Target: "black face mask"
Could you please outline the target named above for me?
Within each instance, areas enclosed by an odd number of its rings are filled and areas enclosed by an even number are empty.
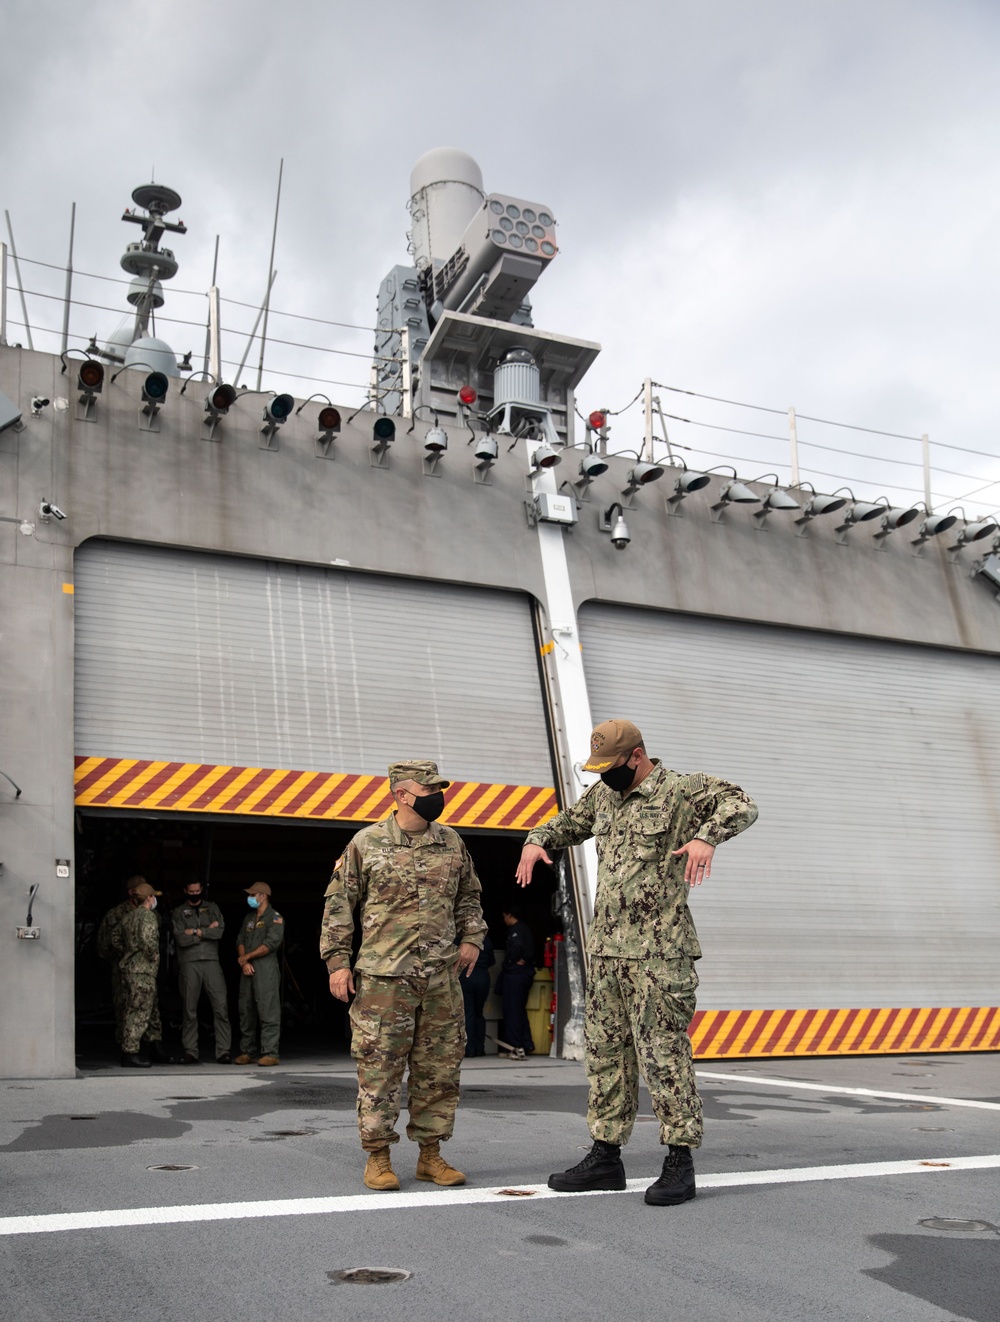
[[[202,895],[198,895],[196,896],[189,896],[187,897],[189,905],[196,907],[200,905],[202,901]]]
[[[614,767],[605,772],[601,773],[601,779],[609,788],[623,794],[633,785],[638,768],[631,767],[626,763],[619,767]]]
[[[439,791],[423,796],[414,796],[413,810],[427,822],[431,822],[440,817],[444,810],[445,804],[445,798],[443,792]]]

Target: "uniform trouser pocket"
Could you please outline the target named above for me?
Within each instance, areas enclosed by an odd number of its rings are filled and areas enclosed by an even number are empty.
[[[593,962],[587,992],[586,1025],[587,1072],[590,1085],[588,1119],[593,1137],[617,1144],[629,1140],[638,1106],[638,1085],[640,1070],[650,1090],[654,1113],[660,1121],[660,1141],[698,1147],[702,1137],[702,1109],[694,1075],[690,1041],[686,1030],[694,1011],[698,980],[693,961],[686,957],[672,960],[626,960],[598,957]]]

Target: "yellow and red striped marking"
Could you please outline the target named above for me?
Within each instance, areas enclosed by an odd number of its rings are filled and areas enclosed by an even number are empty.
[[[709,1010],[696,1012],[689,1029],[694,1055],[699,1060],[796,1056],[818,1056],[1000,1050],[1000,1007],[893,1008],[784,1010]]]
[[[385,816],[393,805],[386,777],[160,761],[92,757],[75,759],[75,799],[76,805],[144,810],[174,811],[317,820],[372,821]],[[524,831],[548,819],[557,811],[555,788],[455,781],[450,788],[442,821],[452,826]]]

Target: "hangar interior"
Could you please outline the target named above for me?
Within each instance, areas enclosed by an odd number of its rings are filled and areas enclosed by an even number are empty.
[[[169,813],[155,818],[97,810],[77,815],[77,948],[76,959],[77,1051],[83,1067],[116,1064],[109,968],[96,954],[95,932],[103,914],[123,897],[126,880],[139,873],[164,894],[159,904],[165,917],[183,898],[183,885],[197,878],[223,913],[227,931],[220,945],[220,959],[226,975],[233,1026],[237,1029],[238,972],[235,949],[239,926],[247,911],[244,888],[257,880],[271,885],[273,904],[285,919],[286,935],[282,963],[282,1049],[296,1058],[344,1053],[350,1049],[346,1007],[330,996],[325,968],[317,954],[324,893],[332,866],[359,824],[330,822],[319,826],[265,820],[229,819],[194,820]],[[554,873],[542,867],[530,892],[523,896],[512,881],[522,837],[508,833],[462,831],[483,886],[483,908],[494,946],[502,952],[504,941],[503,907],[518,903],[539,943],[560,928],[553,914]],[[167,1044],[178,1049],[180,1018],[175,957],[163,934],[159,994]],[[212,1015],[206,1000],[200,1006],[201,1058],[212,1059]]]

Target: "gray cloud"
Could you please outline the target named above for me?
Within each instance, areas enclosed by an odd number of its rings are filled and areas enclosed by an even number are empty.
[[[123,5],[101,0],[80,11],[50,0],[9,0],[0,17],[0,43],[7,54],[0,106],[6,144],[3,195],[23,255],[59,264],[65,259],[70,201],[78,202],[76,266],[114,276],[127,231],[117,217],[149,170],[182,192],[189,236],[177,240],[180,289],[207,288],[215,233],[222,234],[219,279],[225,296],[255,304],[263,296],[278,159],[286,159],[274,302],[280,310],[371,325],[378,281],[404,255],[409,168],[432,145],[460,145],[480,160],[488,186],[549,202],[560,220],[561,254],[534,296],[538,325],[601,341],[605,349],[581,392],[581,407],[624,405],[645,376],[713,394],[934,438],[1000,456],[990,381],[995,376],[997,257],[1000,14],[990,3],[886,3],[717,0],[625,0],[617,5],[542,0],[529,11],[443,0],[363,6],[308,0]],[[841,473],[870,493],[921,485],[918,470],[803,448],[804,474],[829,489]],[[785,444],[675,424],[674,440],[737,459],[741,471],[788,464]],[[366,361],[272,345],[267,361],[275,368],[364,383]],[[664,408],[687,417],[783,436],[783,419],[664,394]],[[872,456],[919,459],[918,445],[802,424],[801,436]],[[937,478],[938,496],[957,496],[1000,473],[1000,461],[936,450],[937,465],[969,476]],[[368,353],[369,335],[275,319],[275,336]],[[121,287],[78,280],[77,297],[124,309]],[[117,314],[76,309],[74,331],[109,333]],[[200,322],[205,299],[172,294],[164,313]],[[613,441],[625,449],[642,435],[637,406],[616,424]],[[61,274],[26,266],[29,288],[61,292]],[[169,336],[179,349],[202,347],[203,331],[171,325]],[[59,304],[32,298],[33,320],[58,327]],[[246,328],[253,312],[228,308],[230,322]],[[243,341],[231,334],[226,355],[240,356]]]

